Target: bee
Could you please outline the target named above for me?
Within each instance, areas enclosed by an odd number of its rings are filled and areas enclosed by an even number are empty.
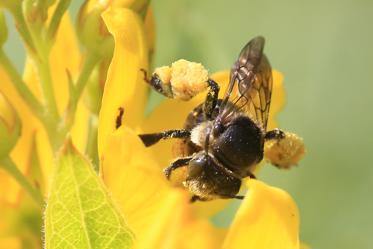
[[[229,198],[242,199],[244,196],[237,195],[241,186],[242,179],[247,177],[254,178],[253,169],[263,159],[265,142],[269,140],[280,140],[286,137],[284,132],[279,129],[267,131],[267,124],[271,101],[272,87],[272,71],[269,61],[263,52],[265,40],[259,35],[248,42],[240,53],[230,72],[230,80],[223,98],[219,100],[218,95],[220,89],[219,84],[209,78],[205,82],[205,87],[199,87],[198,91],[209,88],[205,101],[196,107],[188,115],[183,129],[163,131],[159,133],[144,134],[138,135],[146,146],[151,146],[162,139],[177,138],[182,139],[185,153],[183,157],[176,159],[163,171],[168,180],[174,170],[181,167],[188,167],[183,185],[192,195],[191,201],[206,201],[220,198],[225,199]],[[168,78],[165,83],[161,80],[167,78],[156,73],[152,75],[151,79],[147,79],[145,70],[146,81],[158,92],[170,98],[174,98],[172,82]],[[178,96],[183,100],[183,95],[179,92]],[[189,94],[186,99],[193,97]]]

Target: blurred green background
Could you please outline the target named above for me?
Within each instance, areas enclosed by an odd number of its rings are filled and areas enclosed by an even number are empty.
[[[301,239],[316,248],[373,248],[373,156],[372,150],[373,126],[373,68],[373,1],[343,1],[339,0],[325,1],[279,1],[247,0],[225,1],[208,0],[202,1],[187,1],[158,0],[154,1],[157,24],[157,44],[155,65],[168,64],[179,58],[202,62],[211,72],[229,68],[246,42],[258,34],[265,36],[266,40],[265,50],[274,68],[284,73],[287,102],[285,109],[279,116],[281,128],[295,132],[303,136],[307,147],[307,155],[298,167],[290,171],[280,171],[273,167],[265,167],[258,177],[271,185],[277,186],[289,192],[298,204],[301,216]],[[224,216],[216,217],[215,222],[228,226],[233,209],[239,204],[235,203]]]
[[[281,128],[298,133],[305,139],[307,154],[298,167],[290,171],[280,171],[273,167],[265,167],[259,176],[263,181],[288,191],[298,204],[301,216],[301,239],[316,248],[373,248],[373,218],[373,155],[372,151],[373,105],[373,1],[364,0],[350,1],[333,0],[329,1],[278,1],[242,0],[228,1],[206,0],[202,1],[174,0],[153,0],[157,25],[157,41],[154,65],[165,65],[182,58],[203,63],[212,72],[230,68],[242,47],[248,40],[257,35],[263,35],[266,39],[265,51],[274,67],[284,73],[287,96],[286,108],[279,116]],[[24,52],[15,30],[11,30],[6,49],[21,71],[23,66]],[[223,213],[214,218],[214,223],[220,226],[228,226],[233,214],[239,203],[235,202]],[[73,1],[72,12],[75,18],[78,7],[82,1]],[[159,97],[153,97],[153,103],[159,102]]]

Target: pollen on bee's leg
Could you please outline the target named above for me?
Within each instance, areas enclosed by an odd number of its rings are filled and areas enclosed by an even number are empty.
[[[189,62],[189,61],[182,59],[173,63],[171,68],[172,72],[171,73],[171,80],[172,90],[175,98],[183,100],[188,100],[192,98],[201,92],[205,90],[208,86],[207,82],[208,78],[208,72],[201,63]]]
[[[269,140],[265,144],[264,151],[264,155],[267,160],[272,164],[277,167],[283,169],[287,169],[295,165],[297,165],[304,155],[305,149],[304,143],[302,138],[295,134],[289,132],[285,132],[284,138],[280,139]]]

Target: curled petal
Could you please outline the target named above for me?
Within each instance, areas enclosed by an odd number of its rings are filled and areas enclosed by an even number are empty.
[[[106,143],[107,138],[122,122],[132,128],[139,124],[142,118],[147,97],[147,86],[143,79],[143,74],[140,69],[147,69],[148,51],[146,45],[146,40],[142,21],[136,13],[129,9],[109,9],[102,15],[109,31],[113,35],[115,42],[114,52],[111,64],[109,68],[103,96],[101,109],[99,119],[99,132],[98,137],[99,155],[101,155]],[[123,112],[123,116],[118,114]]]
[[[293,200],[287,193],[280,189],[266,185],[265,183],[255,180],[249,180],[248,185],[249,191],[242,204],[237,212],[224,243],[223,248],[241,248],[245,245],[245,248],[266,249],[299,249],[299,215],[297,207]]]

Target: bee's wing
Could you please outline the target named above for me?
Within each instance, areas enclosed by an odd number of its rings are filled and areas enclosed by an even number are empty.
[[[261,125],[264,130],[266,129],[270,105],[272,89],[272,72],[271,67],[267,58],[263,53],[264,43],[264,37],[257,37],[248,42],[247,44],[242,50],[231,71],[230,81],[221,106],[220,115],[226,115],[234,109],[243,111],[249,115],[254,120]]]

